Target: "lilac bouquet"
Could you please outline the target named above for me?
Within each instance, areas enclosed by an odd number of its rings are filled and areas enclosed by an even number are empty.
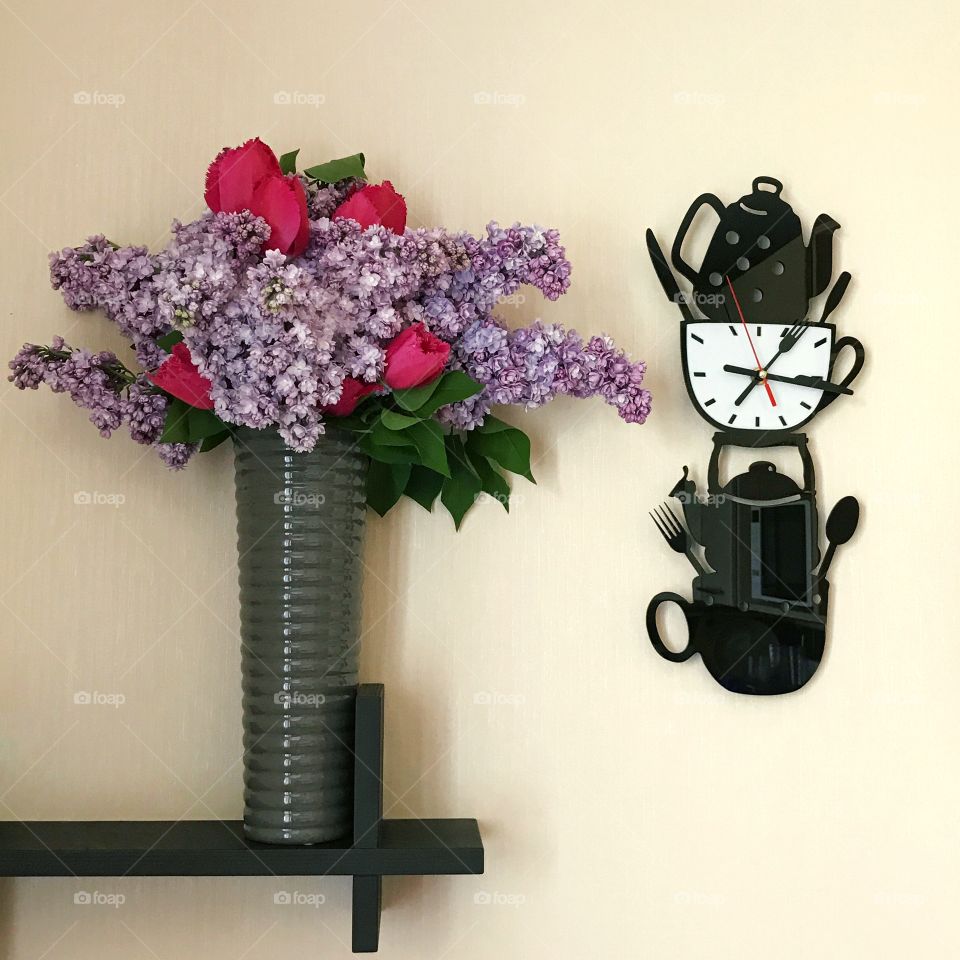
[[[382,514],[405,492],[430,510],[438,494],[458,523],[481,490],[507,502],[509,489],[501,469],[531,477],[527,436],[490,414],[495,405],[540,406],[558,395],[603,398],[627,422],[643,423],[650,410],[650,393],[642,387],[645,365],[630,361],[607,337],[584,338],[556,324],[535,323],[512,331],[494,314],[499,300],[528,284],[553,301],[569,288],[570,266],[556,231],[533,226],[489,224],[483,237],[437,228],[407,229],[405,200],[389,184],[367,185],[361,154],[295,172],[297,151],[278,158],[258,139],[219,154],[208,172],[205,196],[211,211],[189,224],[174,222],[170,244],[156,254],[141,246],[119,247],[101,236],[51,255],[51,281],[72,310],[102,309],[130,340],[140,369],[131,370],[114,354],[73,348],[57,337],[48,347],[27,343],[10,363],[16,387],[35,389],[42,383],[71,396],[106,438],[125,424],[135,442],[153,446],[166,465],[180,470],[195,453],[213,448],[239,427],[277,430],[290,450],[309,452],[329,426],[351,431],[371,459],[367,501]]]

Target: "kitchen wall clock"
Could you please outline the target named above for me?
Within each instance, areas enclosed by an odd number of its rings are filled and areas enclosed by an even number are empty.
[[[810,317],[810,302],[831,284],[833,235],[840,225],[827,214],[818,215],[805,245],[800,219],[782,197],[782,184],[771,177],[757,177],[749,193],[726,207],[713,193],[697,197],[682,220],[671,251],[672,267],[692,285],[692,294],[684,294],[652,231],[646,231],[648,251],[663,290],[681,311],[680,342],[684,382],[693,407],[715,430],[705,492],[700,492],[687,467],[669,495],[679,503],[683,520],[667,501],[650,515],[672,550],[686,555],[695,571],[691,601],[673,592],[658,593],[647,606],[646,627],[655,650],[669,661],[682,662],[698,653],[714,679],[731,692],[760,695],[789,693],[802,687],[815,673],[824,652],[830,568],[836,547],[851,539],[859,522],[859,503],[849,495],[832,507],[825,524],[826,549],[821,553],[814,464],[802,429],[839,397],[848,396],[865,360],[862,344],[852,336],[839,337],[829,318],[845,293],[851,274],[843,272],[830,290],[819,319]],[[711,207],[718,220],[699,270],[684,260],[683,244],[701,209]],[[669,601],[681,606],[690,634],[685,648],[677,652],[664,645],[657,621],[658,608]],[[725,481],[720,474],[724,451],[738,447],[758,452],[748,471]],[[762,451],[784,447],[800,458],[801,481],[778,471]],[[840,365],[848,368],[841,378],[835,374]]]

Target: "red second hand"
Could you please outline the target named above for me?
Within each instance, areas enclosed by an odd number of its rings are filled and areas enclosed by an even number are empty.
[[[756,363],[758,373],[762,373],[763,369],[752,339],[742,310],[731,282],[728,275],[725,278],[727,282],[745,332]],[[773,407],[778,406],[770,384],[766,379],[761,379],[771,403]]]

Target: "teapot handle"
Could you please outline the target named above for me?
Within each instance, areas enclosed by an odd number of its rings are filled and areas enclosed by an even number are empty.
[[[753,192],[756,193],[760,191],[760,185],[765,184],[774,187],[773,193],[778,197],[782,191],[784,185],[779,181],[772,177],[766,176],[761,176],[754,179],[752,185]]]
[[[721,219],[725,212],[725,207],[717,196],[707,193],[696,198],[686,213],[681,223],[672,247],[671,256],[674,267],[688,280],[696,286],[699,282],[699,273],[683,260],[681,254],[681,248],[687,233],[696,215],[704,204],[709,204]]]
[[[849,386],[858,375],[864,365],[865,353],[862,343],[857,339],[851,336],[844,336],[836,341],[832,350],[830,367],[831,375],[835,361],[844,348],[849,347],[854,350],[854,362],[850,370],[839,385],[844,388]],[[822,410],[841,394],[835,393],[823,394],[818,410]]]

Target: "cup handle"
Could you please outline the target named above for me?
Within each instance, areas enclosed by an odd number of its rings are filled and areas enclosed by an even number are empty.
[[[845,336],[836,341],[832,350],[830,367],[831,373],[838,357],[845,347],[850,347],[854,352],[854,363],[850,370],[839,386],[844,388],[849,386],[858,375],[864,365],[865,353],[862,343],[857,339],[851,336]],[[840,394],[839,393],[823,394],[819,409],[823,409],[835,400]]]
[[[657,653],[671,662],[685,662],[697,652],[693,643],[692,630],[688,639],[688,644],[682,651],[676,652],[667,648],[660,637],[657,625],[657,610],[662,603],[669,602],[676,603],[684,611],[685,617],[692,604],[680,595],[672,592],[662,592],[653,597],[648,606],[646,616],[646,623],[648,635],[653,646]]]

